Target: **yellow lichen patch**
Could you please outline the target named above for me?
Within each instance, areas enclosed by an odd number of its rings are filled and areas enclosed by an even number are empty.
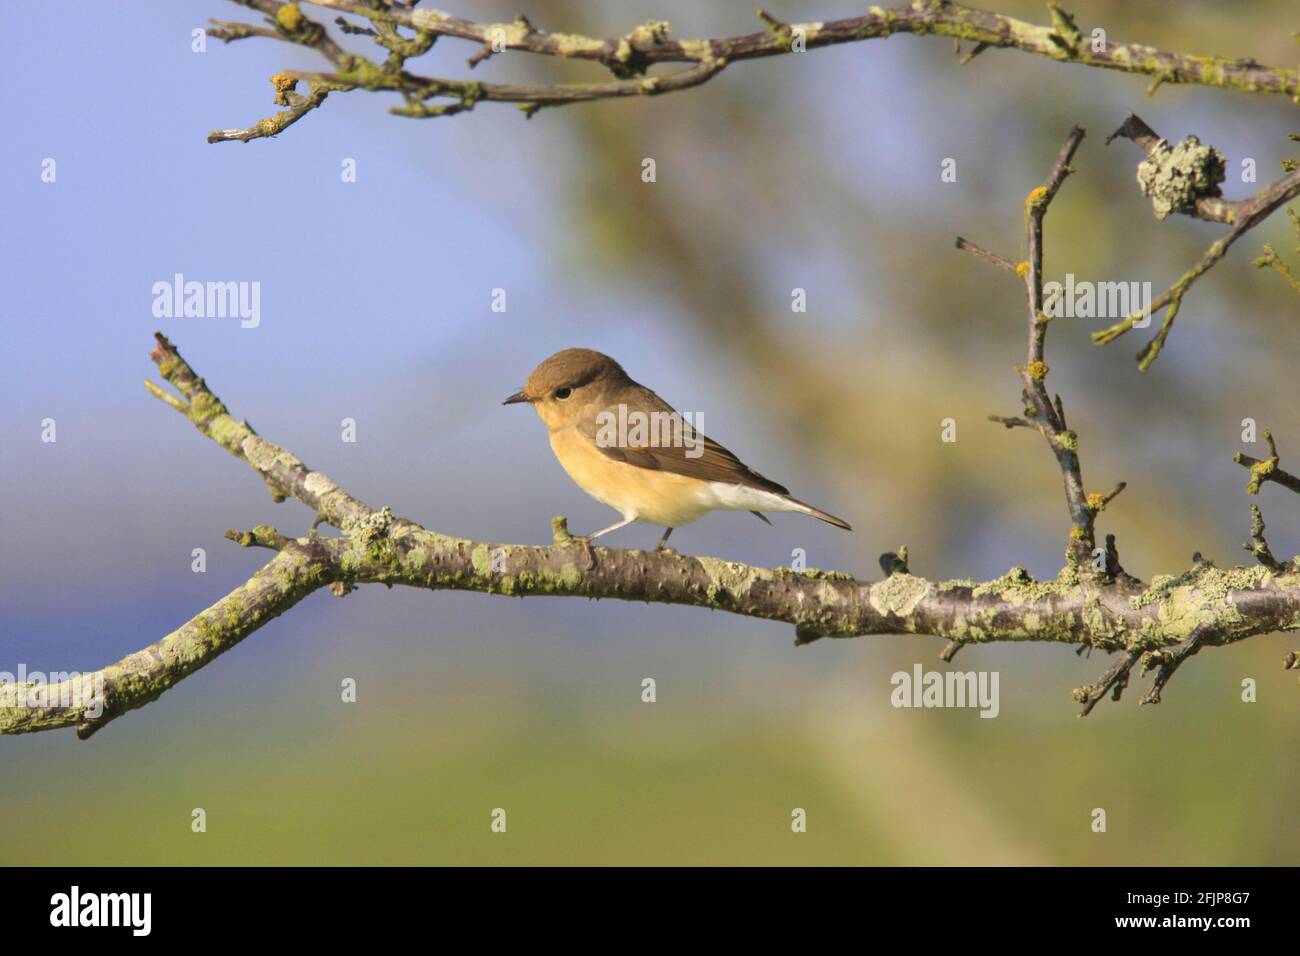
[[[287,33],[295,33],[302,25],[305,18],[296,2],[290,2],[281,7],[276,11],[275,18],[277,25]]]
[[[1158,605],[1156,617],[1161,631],[1172,640],[1181,641],[1186,639],[1199,627],[1208,623],[1194,598],[1193,588],[1180,587],[1171,590],[1163,601]]]
[[[1262,482],[1277,469],[1278,461],[1274,459],[1267,459],[1254,464],[1249,467],[1250,478],[1247,485],[1247,492],[1253,495],[1258,494]]]
[[[634,28],[627,38],[635,42],[660,43],[665,41],[671,33],[671,25],[669,21],[649,19],[645,23]]]
[[[345,522],[344,531],[364,542],[372,541],[386,536],[394,520],[394,516],[389,506],[384,506],[380,511],[376,511],[365,517]]]
[[[972,579],[952,579],[941,582],[937,585],[937,590],[942,591],[948,591],[962,589],[974,589],[978,584]]]
[[[971,593],[973,598],[988,596],[1000,597],[1018,606],[1028,601],[1036,601],[1050,595],[1062,595],[1069,586],[1057,581],[1045,582],[1036,581],[1023,566],[1012,567],[1003,577],[975,586]]]
[[[274,101],[277,105],[289,106],[288,94],[293,92],[296,88],[298,81],[295,77],[285,73],[277,73],[270,78],[276,93]]]
[[[1271,582],[1272,572],[1263,567],[1221,569],[1204,564],[1179,576],[1157,575],[1146,591],[1129,599],[1130,606],[1138,609],[1149,606],[1156,607],[1155,621],[1145,625],[1151,636],[1161,636],[1171,642],[1184,640],[1197,628],[1208,626],[1220,628],[1238,623],[1243,618],[1231,598],[1231,592],[1266,586]]]
[[[495,23],[487,25],[483,28],[486,35],[488,44],[499,44],[508,48],[518,47],[525,44],[531,30],[527,22],[517,20],[510,23]]]
[[[689,60],[700,61],[712,59],[712,48],[708,40],[687,39],[679,42],[683,53]]]
[[[1037,381],[1043,380],[1049,371],[1049,367],[1045,362],[1039,361],[1032,361],[1025,366],[1025,370],[1029,377]]]
[[[559,33],[550,33],[546,35],[550,41],[556,45],[556,54],[561,57],[571,57],[586,54],[599,54],[604,48],[603,41],[577,34]],[[526,34],[521,30],[517,35],[519,43]],[[507,43],[511,42],[507,36]]]
[[[1200,587],[1211,600],[1221,600],[1226,599],[1230,591],[1254,589],[1267,583],[1271,576],[1270,570],[1262,566],[1246,567],[1227,569],[1212,568],[1201,578]]]
[[[1087,504],[1089,509],[1095,512],[1101,511],[1104,507],[1106,502],[1103,494],[1094,492],[1087,495]]]
[[[1045,201],[1048,191],[1045,186],[1040,186],[1030,191],[1026,198],[1025,202],[1026,208],[1031,208],[1039,206]]]
[[[1016,264],[1015,269],[1016,274],[1023,279],[1027,275],[1030,269],[1030,263],[1027,259]]]

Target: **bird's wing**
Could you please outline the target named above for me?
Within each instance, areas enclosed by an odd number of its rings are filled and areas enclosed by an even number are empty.
[[[631,424],[616,442],[611,442],[608,428],[602,433],[598,410],[581,422],[579,429],[606,457],[642,468],[667,472],[704,480],[737,484],[781,495],[789,495],[788,489],[750,469],[725,447],[695,431],[684,420],[681,424],[685,440],[674,444],[661,432],[658,444],[650,444],[652,437],[648,434],[638,434]],[[634,390],[625,390],[623,397],[630,413],[634,410],[677,415],[673,408],[651,390],[638,385]],[[602,410],[617,418],[618,406],[614,405]]]

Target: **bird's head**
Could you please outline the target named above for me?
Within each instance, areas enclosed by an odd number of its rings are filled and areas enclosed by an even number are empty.
[[[609,390],[630,381],[618,362],[608,356],[594,350],[575,348],[557,352],[538,365],[530,375],[522,390],[508,397],[502,404],[531,403],[549,430],[564,428],[579,419],[585,409],[592,405],[604,405]]]

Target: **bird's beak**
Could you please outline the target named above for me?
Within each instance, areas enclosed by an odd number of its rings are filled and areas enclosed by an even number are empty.
[[[504,400],[502,404],[505,405],[520,403],[530,403],[535,400],[529,397],[521,390],[513,394]]]

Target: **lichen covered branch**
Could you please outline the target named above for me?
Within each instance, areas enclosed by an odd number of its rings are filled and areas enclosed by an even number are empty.
[[[1263,248],[1263,254],[1251,262],[1256,268],[1264,268],[1271,267],[1284,279],[1295,292],[1300,293],[1300,277],[1293,272],[1291,266],[1282,259],[1269,243],[1264,243]],[[1286,211],[1297,239],[1300,242],[1300,216],[1293,207],[1288,207]],[[1291,134],[1291,139],[1300,141],[1300,134]],[[1300,254],[1300,245],[1296,245],[1296,252]],[[1300,163],[1296,163],[1295,168],[1300,168]]]
[[[1066,423],[1063,403],[1059,395],[1052,397],[1045,386],[1049,368],[1045,360],[1046,335],[1050,317],[1044,310],[1042,265],[1043,261],[1043,221],[1053,199],[1072,170],[1070,164],[1086,132],[1075,126],[1069,133],[1043,185],[1032,189],[1025,199],[1025,223],[1028,258],[1017,265],[959,236],[956,245],[997,267],[1012,272],[1024,281],[1027,306],[1027,350],[1025,364],[1016,366],[1022,381],[1023,416],[989,416],[990,420],[1009,428],[1023,427],[1036,429],[1046,438],[1061,471],[1071,524],[1066,552],[1068,566],[1074,573],[1099,578],[1113,576],[1109,560],[1096,561],[1095,518],[1126,485],[1121,482],[1108,494],[1085,492],[1078,450],[1078,436]]]
[[[348,494],[323,475],[307,468],[296,456],[260,438],[247,422],[234,419],[221,401],[192,369],[166,337],[156,332],[156,344],[150,356],[163,378],[181,392],[181,399],[146,381],[149,391],[183,414],[204,434],[252,467],[266,483],[277,502],[292,496],[310,507],[321,519],[338,528],[370,516],[375,510]]]
[[[446,536],[362,503],[284,449],[259,437],[247,423],[237,419],[161,333],[151,357],[178,396],[150,382],[150,391],[189,419],[202,433],[251,466],[279,498],[294,497],[341,530],[341,536],[292,538],[266,525],[226,535],[243,547],[270,549],[275,555],[244,584],[157,642],[103,669],[43,685],[0,683],[0,734],[15,734],[72,726],[86,738],[114,719],[152,701],[314,591],[325,587],[340,597],[366,583],[520,596],[572,596],[695,606],[793,625],[800,645],[824,637],[899,634],[936,636],[958,646],[970,643],[1040,641],[1081,644],[1164,662],[1181,661],[1193,636],[1196,648],[1224,645],[1269,632],[1300,629],[1300,566],[1220,569],[1203,560],[1182,575],[1156,579],[1149,587],[1121,572],[1102,579],[1067,566],[1055,580],[1037,581],[1020,567],[993,581],[932,581],[911,573],[905,551],[890,555],[885,579],[871,583],[842,572],[759,567],[708,557],[579,546],[560,517],[553,521],[551,545],[497,544]]]
[[[1051,25],[1038,25],[944,0],[921,0],[903,7],[872,7],[864,15],[822,22],[786,23],[759,9],[764,31],[718,39],[673,39],[668,22],[651,20],[620,37],[602,38],[540,30],[522,15],[509,23],[480,23],[432,9],[413,9],[399,4],[348,0],[303,0],[341,14],[336,20],[343,34],[368,37],[387,52],[381,61],[348,51],[330,39],[324,25],[306,16],[299,3],[276,0],[233,0],[266,15],[267,26],[214,21],[213,34],[228,41],[250,37],[270,37],[315,48],[337,68],[335,73],[321,74],[310,95],[285,113],[241,130],[218,130],[209,136],[210,142],[271,137],[321,104],[330,90],[382,90],[400,93],[406,103],[390,108],[397,115],[416,117],[446,116],[472,109],[479,101],[514,102],[530,116],[539,108],[607,98],[659,94],[689,88],[709,80],[730,63],[902,34],[943,36],[973,45],[963,64],[989,48],[1013,49],[1052,60],[1148,76],[1160,83],[1189,83],[1300,98],[1300,69],[1263,66],[1255,62],[1166,52],[1136,44],[1113,43],[1101,36],[1085,36],[1070,16],[1053,3]],[[443,36],[472,42],[477,47],[466,63],[471,70],[498,53],[513,51],[600,63],[614,75],[615,82],[563,84],[497,84],[418,76],[406,70],[407,61],[425,54]],[[672,72],[648,75],[650,68],[663,64],[690,64]]]
[[[1105,549],[1095,548],[1095,518],[1127,486],[1122,481],[1109,493],[1084,493],[1076,433],[1068,428],[1060,395],[1050,399],[1046,387],[1045,339],[1050,318],[1043,308],[1043,220],[1053,199],[1071,170],[1070,163],[1085,133],[1077,126],[1071,130],[1044,185],[1031,190],[1025,202],[1028,259],[1018,265],[959,236],[956,247],[1024,279],[1028,306],[1028,347],[1026,364],[1017,367],[1023,382],[1024,417],[989,415],[989,419],[1008,428],[1023,427],[1037,429],[1047,440],[1061,469],[1072,524],[1066,553],[1067,565],[1061,574],[1118,593],[1130,592],[1129,600],[1141,602],[1147,598],[1130,593],[1142,590],[1141,582],[1126,573],[1120,565],[1114,535],[1107,535]],[[1075,689],[1074,698],[1083,705],[1079,716],[1087,716],[1108,693],[1118,702],[1136,664],[1143,673],[1153,669],[1157,672],[1140,703],[1159,703],[1162,689],[1180,665],[1199,650],[1218,630],[1213,621],[1189,619],[1190,631],[1171,647],[1153,649],[1133,640],[1103,648],[1121,652],[1098,682]],[[1252,507],[1251,543],[1243,546],[1255,556],[1263,572],[1284,576],[1300,574],[1300,555],[1287,566],[1275,559],[1263,537],[1264,525],[1258,507]],[[1264,432],[1272,457],[1261,462],[1238,453],[1236,460],[1251,469],[1250,491],[1257,494],[1260,482],[1272,480],[1288,486],[1293,477],[1278,468],[1279,457],[1271,433]],[[1166,591],[1214,567],[1197,553],[1192,571],[1173,578],[1157,579],[1144,595],[1156,589]],[[1128,135],[1154,149],[1154,133],[1132,115],[1117,135]],[[1228,207],[1228,216],[1254,214],[1249,201]],[[940,655],[949,661],[963,643],[957,638]],[[1100,646],[1086,636],[1081,640],[1081,649]],[[1179,210],[1196,213],[1191,199]]]
[[[1300,478],[1280,468],[1280,455],[1274,438],[1270,430],[1264,430],[1263,435],[1270,452],[1268,459],[1260,460],[1240,452],[1234,454],[1234,461],[1246,468],[1250,474],[1246,489],[1249,494],[1257,495],[1263,483],[1272,482],[1300,494]]]
[[[1222,199],[1218,185],[1224,179],[1224,157],[1192,136],[1172,148],[1138,117],[1131,114],[1107,142],[1119,137],[1129,139],[1142,148],[1147,157],[1138,166],[1138,178],[1145,194],[1151,196],[1157,219],[1174,212],[1228,225],[1232,228],[1212,243],[1195,264],[1142,311],[1133,313],[1111,326],[1092,334],[1093,344],[1106,345],[1163,310],[1165,314],[1158,332],[1137,355],[1140,370],[1146,371],[1161,352],[1172,329],[1184,297],[1196,281],[1223,258],[1235,242],[1285,204],[1300,195],[1300,168],[1290,170],[1286,175],[1245,200],[1229,201]],[[1277,255],[1267,248],[1266,256],[1254,264],[1272,264]],[[1283,263],[1282,275],[1289,276]]]
[[[1258,495],[1263,484],[1271,482],[1300,494],[1300,479],[1280,468],[1280,457],[1275,440],[1270,431],[1266,430],[1262,433],[1270,452],[1268,459],[1257,459],[1239,452],[1234,455],[1234,460],[1248,469],[1249,475],[1246,490],[1250,495]],[[1252,554],[1261,565],[1273,571],[1285,573],[1290,570],[1300,570],[1300,553],[1291,559],[1289,568],[1275,557],[1264,535],[1266,529],[1261,510],[1255,503],[1251,507],[1250,541],[1243,544],[1243,548]]]

